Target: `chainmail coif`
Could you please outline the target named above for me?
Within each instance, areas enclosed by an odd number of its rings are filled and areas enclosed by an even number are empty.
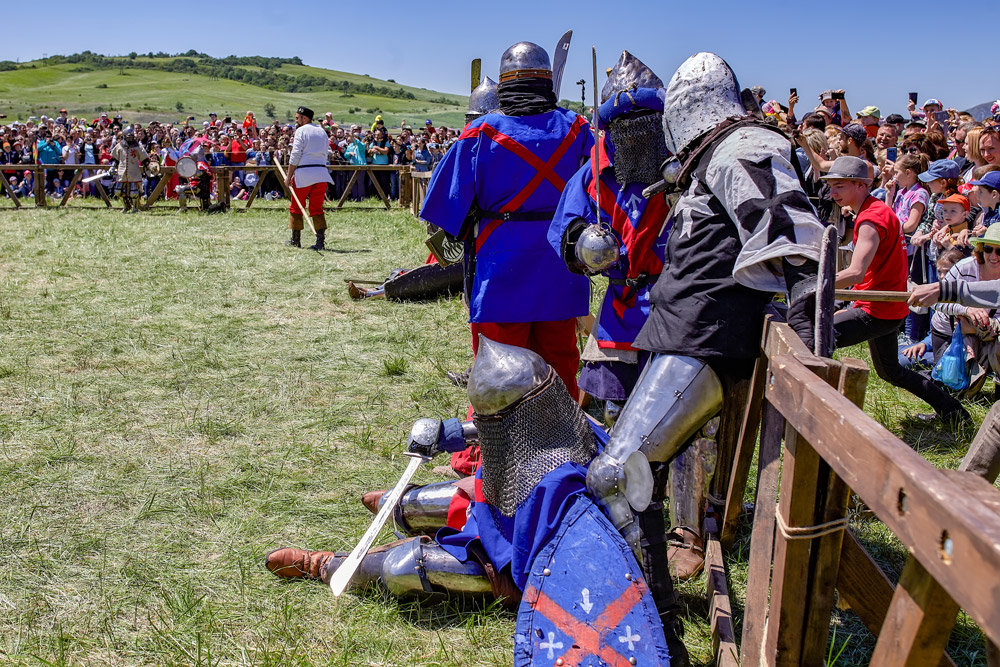
[[[513,405],[494,415],[483,416],[476,414],[472,417],[478,430],[481,449],[483,492],[485,499],[505,516],[510,517],[546,474],[569,461],[585,465],[597,454],[595,437],[582,410],[570,396],[559,376],[550,367],[546,379]]]

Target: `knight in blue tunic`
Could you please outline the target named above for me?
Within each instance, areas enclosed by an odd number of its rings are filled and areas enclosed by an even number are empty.
[[[606,438],[602,429],[585,416],[553,369],[535,352],[483,339],[469,379],[469,398],[475,410],[474,420],[484,462],[474,479],[474,496],[464,528],[439,530],[434,540],[425,535],[373,549],[364,557],[351,585],[378,583],[396,595],[431,596],[448,592],[495,596],[518,608],[514,661],[516,665],[603,664],[668,664],[686,653],[677,636],[666,636],[656,606],[630,547],[585,490],[586,469]],[[282,549],[268,555],[267,568],[280,577],[329,580],[347,554]],[[653,488],[648,468],[636,467],[638,477],[629,480],[634,503],[647,502]],[[410,448],[425,455],[441,449],[425,441]]]
[[[635,56],[625,50],[613,68],[603,89],[598,124],[604,132],[601,151],[593,150],[589,164],[582,166],[566,186],[548,233],[549,244],[566,258],[570,271],[607,276],[609,284],[583,356],[584,366],[578,381],[581,390],[605,403],[605,421],[610,424],[633,388],[646,356],[632,345],[649,314],[649,292],[662,270],[664,248],[672,221],[668,219],[669,207],[664,197],[645,198],[641,191],[661,178],[657,167],[668,156],[660,127],[663,109],[661,80]],[[576,242],[584,229],[590,227],[609,231],[615,247],[607,254],[609,267],[586,266],[576,255]],[[601,214],[598,220],[596,182],[601,183],[600,198]],[[595,179],[595,164],[599,162],[600,179]]]
[[[589,312],[589,284],[585,277],[570,273],[545,238],[565,184],[588,158],[593,141],[586,119],[556,105],[550,61],[544,50],[535,44],[520,41],[502,55],[497,93],[500,111],[481,116],[470,123],[433,172],[420,217],[466,243],[466,287],[475,354],[479,332],[497,341],[533,349],[552,365],[575,397],[579,357],[575,336],[576,318]]]

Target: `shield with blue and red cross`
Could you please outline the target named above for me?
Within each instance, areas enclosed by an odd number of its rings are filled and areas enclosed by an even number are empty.
[[[629,546],[596,505],[586,497],[579,497],[567,513],[558,531],[536,557],[520,603],[515,634],[514,665],[670,665],[662,626],[653,601]]]

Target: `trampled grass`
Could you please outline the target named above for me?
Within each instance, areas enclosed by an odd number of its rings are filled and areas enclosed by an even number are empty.
[[[358,500],[364,491],[392,485],[405,465],[400,453],[409,424],[420,416],[464,414],[464,393],[448,383],[442,371],[464,369],[471,360],[464,309],[456,299],[405,305],[380,301],[352,302],[344,289],[344,278],[382,279],[393,267],[417,264],[426,256],[421,225],[406,212],[354,208],[328,214],[330,253],[284,248],[286,214],[275,204],[261,202],[249,211],[216,216],[182,215],[165,206],[134,216],[74,205],[61,210],[0,210],[0,662],[16,664],[217,664],[450,665],[510,663],[514,616],[496,607],[456,600],[429,606],[396,600],[376,591],[334,599],[322,584],[278,581],[261,564],[268,549],[284,546],[349,550],[372,518]],[[956,467],[971,436],[916,425],[905,416],[922,408],[873,377],[865,407],[937,465]],[[689,611],[687,639],[697,660],[706,661],[711,647],[702,596],[703,580],[683,586]],[[864,664],[873,644],[862,627],[847,613],[838,615],[836,649],[848,642],[837,664]],[[854,522],[866,543],[897,575],[906,554],[890,534],[869,518]],[[964,618],[952,641],[953,654],[962,665],[982,663],[982,635]],[[741,612],[747,558],[744,540],[729,560],[735,610]],[[420,470],[417,482],[438,479],[428,470]],[[988,405],[971,406],[979,419]]]
[[[289,120],[299,104],[308,106],[320,114],[330,111],[339,123],[356,122],[367,128],[375,119],[368,110],[380,109],[388,127],[397,129],[402,121],[421,128],[424,119],[431,119],[436,126],[462,127],[467,100],[460,96],[395,84],[363,75],[298,65],[284,65],[276,71],[291,75],[308,75],[405,89],[417,98],[410,100],[335,91],[284,93],[234,81],[206,76],[125,67],[123,74],[116,69],[92,70],[77,64],[39,65],[0,73],[0,112],[8,116],[8,121],[43,115],[56,116],[59,108],[67,108],[70,114],[94,119],[101,110],[111,113],[120,112],[126,119],[146,123],[152,120],[175,122],[194,114],[200,123],[211,111],[240,121],[247,110],[253,110],[260,124],[271,122],[263,112],[264,104],[273,104],[278,119]],[[468,82],[468,71],[456,68],[456,90]],[[455,104],[442,104],[441,99],[453,100]],[[184,106],[181,112],[176,107],[178,101]]]

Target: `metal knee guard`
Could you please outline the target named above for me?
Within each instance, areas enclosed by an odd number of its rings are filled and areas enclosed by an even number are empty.
[[[493,590],[482,566],[473,560],[463,563],[435,543],[416,538],[390,549],[383,560],[381,578],[383,583],[391,593],[400,597],[446,592],[487,595]]]
[[[446,525],[450,503],[459,489],[453,481],[445,481],[411,488],[404,493],[394,511],[394,520],[400,529],[410,535],[432,535],[439,529]],[[379,501],[379,508],[383,507],[388,495],[384,494]]]

